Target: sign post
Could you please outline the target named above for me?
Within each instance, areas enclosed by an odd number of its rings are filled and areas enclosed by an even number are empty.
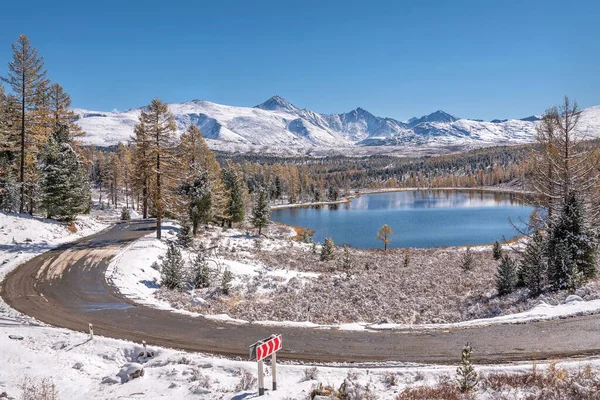
[[[276,375],[276,352],[282,348],[282,339],[281,335],[271,335],[271,336],[257,342],[249,347],[249,355],[250,361],[256,360],[258,364],[258,375],[259,397],[265,394],[264,382],[264,366],[263,360],[270,355],[272,358],[272,384],[273,390],[277,390]]]

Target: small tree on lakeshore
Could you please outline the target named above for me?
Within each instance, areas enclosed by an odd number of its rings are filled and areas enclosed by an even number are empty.
[[[410,264],[410,254],[408,249],[404,249],[403,254],[403,264],[404,268],[408,268]]]
[[[270,216],[270,210],[268,202],[267,192],[263,188],[255,195],[252,219],[252,223],[254,227],[258,228],[258,235],[261,235],[262,228],[268,225]]]
[[[472,353],[472,347],[467,343],[464,347],[461,353],[461,362],[457,369],[457,379],[459,390],[463,393],[468,393],[478,384],[479,380],[478,375],[473,366],[471,361]]]
[[[502,247],[499,241],[495,241],[493,248],[493,259],[498,261],[499,260],[501,259],[503,254]]]
[[[341,259],[339,261],[339,268],[343,270],[348,271],[354,268],[355,261],[350,252],[348,246],[343,246],[343,251]]]
[[[515,290],[517,277],[516,274],[516,266],[515,262],[511,257],[507,255],[503,255],[500,263],[498,267],[496,278],[496,283],[497,289],[500,295],[505,295],[511,293]]]
[[[388,246],[391,242],[391,238],[390,237],[393,233],[391,227],[386,224],[384,224],[380,229],[376,235],[377,238],[382,241],[384,246],[384,250],[387,250],[387,244]]]
[[[181,252],[173,242],[169,242],[167,252],[162,264],[161,270],[162,286],[172,290],[181,290],[184,286],[184,261]]]
[[[334,251],[335,247],[333,239],[330,237],[326,239],[325,240],[321,249],[320,260],[323,261],[328,261],[333,260],[334,256]]]
[[[465,271],[470,271],[472,270],[474,266],[474,262],[473,255],[471,251],[470,247],[467,247],[461,261],[461,268]]]

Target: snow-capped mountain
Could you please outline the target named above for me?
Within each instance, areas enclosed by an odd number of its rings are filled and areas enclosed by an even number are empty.
[[[179,131],[183,131],[191,124],[197,125],[213,147],[226,148],[228,144],[238,149],[261,147],[289,149],[294,148],[316,149],[331,148],[354,148],[368,146],[401,146],[405,148],[437,148],[445,146],[481,147],[499,144],[517,144],[532,141],[539,116],[533,116],[517,120],[494,120],[489,122],[459,118],[440,110],[430,114],[403,122],[391,118],[377,117],[361,107],[343,114],[322,114],[306,109],[300,109],[278,95],[254,107],[235,107],[199,100],[182,103],[169,104],[170,110],[174,115]],[[84,141],[89,144],[105,146],[127,141],[133,134],[133,129],[138,120],[141,108],[120,112],[103,112],[74,109],[79,118],[77,122],[86,133]],[[595,137],[600,136],[600,106],[584,109],[580,125],[589,136]]]

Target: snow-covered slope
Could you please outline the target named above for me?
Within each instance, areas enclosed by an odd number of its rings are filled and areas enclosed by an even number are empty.
[[[202,100],[168,105],[174,115],[179,131],[184,131],[191,123],[198,126],[210,143],[230,144],[235,149],[255,146],[273,148],[305,148],[309,149],[336,148],[349,148],[357,146],[401,146],[405,148],[434,148],[444,146],[482,147],[498,144],[518,144],[532,141],[540,117],[533,116],[517,120],[494,120],[490,122],[458,118],[441,110],[419,118],[413,118],[404,122],[389,118],[377,117],[361,107],[343,114],[322,114],[306,109],[301,109],[279,96],[274,96],[263,103],[251,108],[222,105]],[[86,133],[84,141],[89,144],[105,146],[128,140],[133,134],[133,128],[138,119],[141,109],[134,109],[123,112],[100,112],[74,109],[79,117],[78,123]],[[591,137],[600,137],[600,105],[584,109],[580,124],[581,130]]]

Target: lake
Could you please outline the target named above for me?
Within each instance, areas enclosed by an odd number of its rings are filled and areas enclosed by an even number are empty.
[[[358,248],[383,247],[382,242],[375,236],[381,226],[387,223],[394,232],[391,244],[387,247],[427,247],[472,245],[492,243],[496,240],[509,239],[516,237],[518,233],[511,224],[511,220],[517,224],[528,219],[533,207],[523,203],[521,195],[495,192],[454,190],[420,190],[362,195],[344,204],[277,209],[273,210],[271,220],[316,231],[312,240],[322,243],[326,237],[332,237],[336,245],[348,245]]]

